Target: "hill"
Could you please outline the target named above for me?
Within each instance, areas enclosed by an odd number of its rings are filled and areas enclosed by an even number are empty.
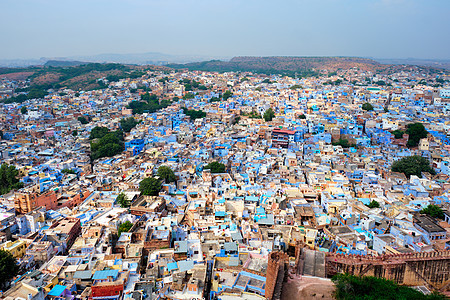
[[[206,71],[228,72],[233,71],[245,71],[259,73],[273,74],[278,73],[286,75],[291,75],[308,76],[315,75],[320,71],[324,70],[333,72],[339,69],[346,69],[355,67],[371,71],[383,68],[383,65],[371,59],[352,57],[236,57],[228,61],[214,60],[194,63],[180,64],[170,64],[166,66],[178,69],[184,69]]]
[[[80,65],[68,67],[64,66],[57,67],[49,66],[43,66],[24,68],[0,68],[0,77],[4,77],[12,79],[17,78],[30,80],[30,84],[28,88],[20,90],[28,94],[22,94],[16,97],[6,99],[5,102],[22,102],[28,99],[45,97],[50,89],[68,88],[74,90],[91,90],[105,88],[106,84],[98,79],[105,78],[109,81],[117,81],[123,78],[137,78],[143,76],[146,70],[169,70],[164,67],[124,65],[111,63],[107,64],[93,63],[88,63]]]

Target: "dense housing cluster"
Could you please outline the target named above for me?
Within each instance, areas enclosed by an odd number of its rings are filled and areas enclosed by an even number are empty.
[[[45,97],[17,103],[1,103],[0,179],[2,195],[0,199],[0,248],[14,256],[19,267],[1,284],[4,299],[215,299],[270,299],[277,295],[280,270],[323,278],[340,270],[350,270],[352,255],[374,257],[450,250],[450,200],[448,190],[450,183],[450,90],[446,74],[438,75],[413,67],[387,73],[376,73],[356,68],[334,72],[315,72],[316,77],[300,78],[239,72],[220,73],[197,71],[148,71],[130,78],[99,78],[104,88],[88,91],[74,91],[66,88],[50,89]],[[6,99],[15,95],[30,83],[5,77],[0,84],[0,96]],[[422,284],[431,290],[450,279],[449,269],[427,284],[427,275],[420,275]]]

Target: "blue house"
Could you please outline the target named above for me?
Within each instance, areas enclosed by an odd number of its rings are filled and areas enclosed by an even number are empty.
[[[132,149],[132,155],[134,156],[139,154],[144,149],[145,145],[145,140],[143,139],[134,139],[125,143],[125,150]]]

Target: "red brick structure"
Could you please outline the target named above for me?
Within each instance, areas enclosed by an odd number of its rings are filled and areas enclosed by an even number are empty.
[[[288,271],[288,264],[289,258],[287,254],[282,252],[273,252],[269,254],[267,270],[266,278],[265,295],[266,299],[279,299],[281,295],[281,290],[285,276]]]
[[[76,218],[71,218],[69,217],[54,223],[47,232],[48,237],[54,236],[59,239],[63,239],[66,243],[68,250],[72,246],[74,242],[81,232],[81,224],[80,219]]]
[[[58,201],[56,192],[52,190],[53,191],[48,191],[41,194],[33,192],[17,192],[14,199],[15,203],[15,209],[18,214],[25,214],[34,210],[39,207],[44,207],[48,210],[57,208]]]
[[[327,254],[326,259],[326,273],[328,277],[338,273],[345,273],[362,276],[362,275],[380,277],[395,281],[397,284],[412,286],[425,285],[433,289],[437,289],[443,291],[448,291],[450,284],[450,251],[435,251],[431,252],[385,255],[375,257],[371,256],[348,255],[331,253]]]
[[[86,191],[83,193],[79,193],[71,194],[67,197],[68,196],[62,197],[62,196],[58,198],[58,204],[57,208],[67,207],[72,209],[72,208],[81,204],[91,193],[92,192]]]
[[[109,299],[114,298],[119,299],[123,292],[123,284],[113,283],[100,283],[102,284],[95,285],[91,287],[91,299],[104,299],[108,298]]]
[[[53,210],[61,208],[66,207],[72,208],[81,204],[92,192],[86,191],[83,193],[78,193],[66,195],[63,196],[52,190],[41,193],[33,192],[17,192],[15,196],[15,209],[18,214],[25,214],[32,211],[37,208],[44,207],[48,210]]]
[[[271,137],[272,141],[272,146],[275,148],[279,147],[288,148],[289,143],[290,141],[294,141],[294,137],[295,131],[288,130],[284,129],[274,128],[272,131]]]
[[[401,139],[393,139],[393,140],[392,144],[401,146],[406,147],[408,139],[409,139],[409,135],[405,133],[405,135],[404,133]]]
[[[155,230],[151,228],[149,228],[146,235],[144,242],[144,248],[147,252],[152,250],[170,248],[171,240],[171,231],[167,230],[162,231],[160,230]],[[160,232],[168,232],[168,234],[163,236],[161,236]]]

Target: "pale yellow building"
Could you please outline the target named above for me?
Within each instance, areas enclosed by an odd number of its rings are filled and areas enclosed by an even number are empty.
[[[8,241],[1,245],[2,250],[8,251],[9,252],[16,258],[22,258],[25,254],[27,246],[25,242],[21,240],[19,240],[12,242],[13,241]]]

